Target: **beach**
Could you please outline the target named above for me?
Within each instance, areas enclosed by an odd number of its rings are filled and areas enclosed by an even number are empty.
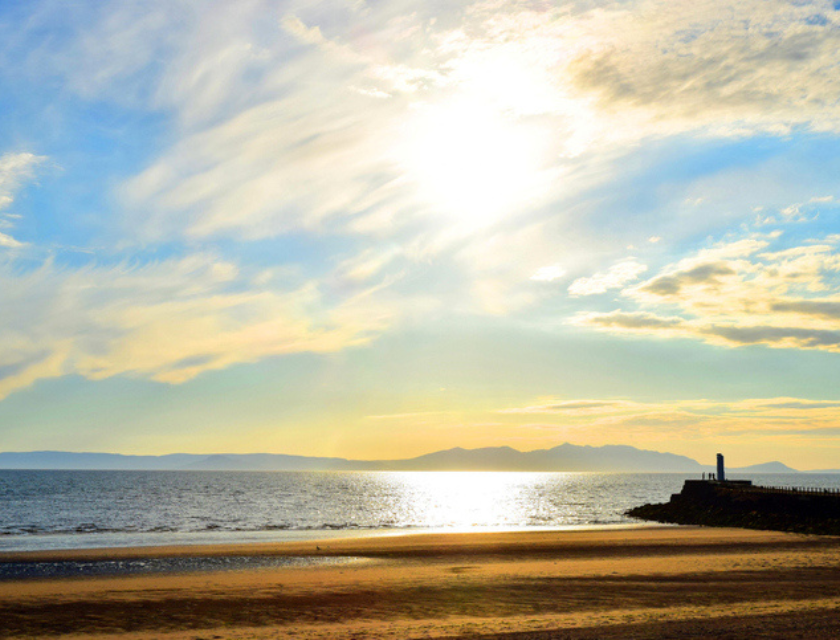
[[[20,564],[162,559],[251,558],[308,560],[309,564],[223,571],[211,570],[89,577],[16,579],[0,582],[0,637],[41,637],[197,640],[296,638],[508,638],[512,640],[562,638],[835,638],[840,636],[840,538],[733,529],[690,527],[642,527],[610,530],[411,534],[265,544],[103,549],[9,553],[0,555],[0,561]]]

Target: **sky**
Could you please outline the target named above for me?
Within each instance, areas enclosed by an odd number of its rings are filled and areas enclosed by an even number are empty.
[[[801,470],[840,467],[840,3],[817,0],[423,1],[6,0],[0,4],[0,452],[51,449],[137,454],[266,452],[373,459],[405,458],[451,447],[512,446],[523,451],[556,446],[622,444],[687,455],[709,465],[720,450],[734,467],[778,459]]]

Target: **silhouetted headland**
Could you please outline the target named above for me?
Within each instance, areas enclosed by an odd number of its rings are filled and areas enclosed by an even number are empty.
[[[772,487],[754,486],[750,480],[726,480],[722,465],[722,457],[719,457],[718,474],[710,479],[686,480],[680,493],[672,495],[669,502],[660,504],[647,504],[628,510],[625,515],[641,519],[665,523],[772,530],[825,535],[840,535],[840,491],[827,489],[788,487]]]

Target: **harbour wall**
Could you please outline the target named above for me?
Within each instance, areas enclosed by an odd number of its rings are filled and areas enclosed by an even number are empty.
[[[827,535],[840,535],[840,491],[824,489],[803,489],[791,487],[767,487],[755,486],[749,481],[686,480],[681,492],[672,495],[669,502],[660,504],[648,504],[629,510],[626,515],[641,519],[667,523],[774,530]]]

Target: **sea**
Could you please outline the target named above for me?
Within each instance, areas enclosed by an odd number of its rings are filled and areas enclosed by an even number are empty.
[[[437,531],[480,531],[635,527],[644,524],[623,514],[632,507],[646,503],[667,501],[671,494],[679,491],[688,474],[457,472],[305,472],[0,470],[0,552],[138,546],[264,542]],[[840,474],[758,474],[744,477],[759,485],[840,489]]]

